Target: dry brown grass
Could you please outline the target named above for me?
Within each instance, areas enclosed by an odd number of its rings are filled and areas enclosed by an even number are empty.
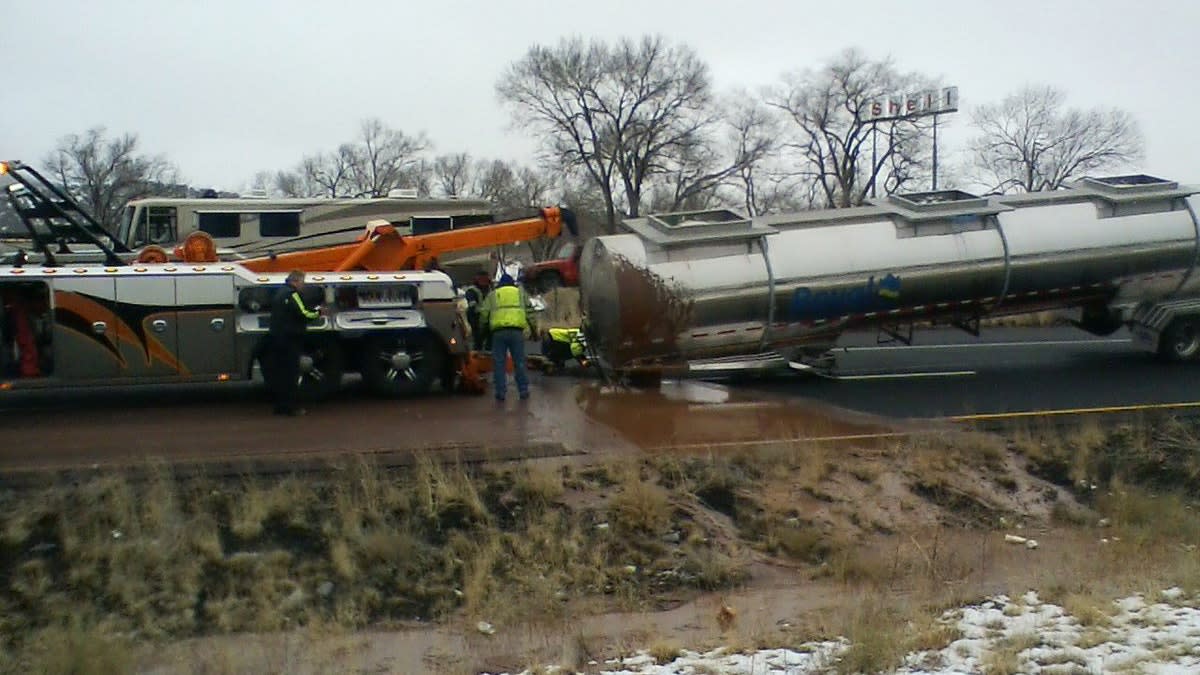
[[[22,650],[10,659],[0,660],[0,672],[19,673],[122,675],[133,670],[134,652],[128,640],[114,637],[100,627],[84,625],[80,622],[74,621],[65,626],[54,626],[41,629],[30,638]]]
[[[1076,619],[1081,626],[1092,628],[1104,628],[1111,624],[1111,615],[1116,610],[1111,600],[1091,595],[1074,593],[1067,596],[1061,603],[1064,610]]]
[[[671,504],[666,490],[644,477],[633,467],[623,473],[619,483],[618,493],[614,495],[609,504],[608,514],[611,522],[621,533],[638,533],[654,535],[663,533],[670,522],[672,514]]]
[[[981,670],[984,675],[1015,675],[1023,670],[1021,653],[1040,644],[1040,639],[1035,633],[1022,633],[1003,638],[997,642],[994,648],[985,654],[981,664]]]
[[[925,623],[927,613],[905,601],[890,599],[878,593],[859,596],[854,608],[843,621],[839,634],[847,638],[850,644],[836,665],[837,672],[847,674],[867,672],[884,672],[892,670],[899,666],[904,655],[913,650],[916,634],[909,629],[914,618]],[[920,633],[921,644],[928,644],[933,638],[930,633]]]
[[[1013,466],[1003,441],[991,436],[933,431],[887,447],[850,452],[808,444],[766,443],[737,452],[610,459],[584,468],[527,464],[473,467],[425,456],[405,470],[380,467],[365,459],[347,460],[323,476],[176,479],[166,467],[153,467],[144,480],[106,473],[77,485],[0,494],[6,518],[0,529],[0,634],[12,653],[32,654],[30,637],[77,615],[94,635],[126,634],[144,642],[218,633],[285,630],[322,625],[348,630],[420,619],[485,620],[505,627],[563,625],[577,600],[602,608],[653,609],[657,599],[732,587],[745,578],[750,561],[766,555],[844,585],[847,612],[826,614],[805,638],[847,635],[854,643],[845,668],[887,669],[908,651],[940,649],[958,634],[938,618],[943,610],[983,596],[980,583],[991,567],[997,511],[988,494]],[[1172,584],[1200,592],[1200,561],[1187,547],[1200,545],[1200,522],[1190,493],[1179,488],[1196,460],[1192,432],[1184,426],[1131,426],[1125,429],[1025,430],[1016,445],[1038,471],[1061,478],[1083,503],[1065,501],[1055,512],[1057,524],[1083,529],[1086,555],[1051,557],[1039,550],[1018,589],[987,589],[1021,593],[1032,585],[1101,636],[1106,600],[1128,591],[1154,592]],[[870,530],[873,516],[854,521],[855,500],[898,485],[912,490],[905,498],[938,515],[937,519],[891,526],[885,538]],[[778,630],[756,630],[752,616],[743,616],[727,634],[746,646],[779,646]],[[817,518],[803,508],[842,515],[843,521]],[[1013,660],[998,653],[995,673]],[[1081,493],[1074,477],[1084,476],[1090,486]],[[1091,528],[1099,517],[1111,521],[1111,527]]]
[[[738,544],[705,518],[676,520],[673,504],[652,469],[639,461],[611,466],[593,480],[552,468],[519,466],[483,474],[423,457],[411,469],[384,469],[364,460],[345,462],[328,475],[177,480],[164,470],[143,481],[105,473],[76,487],[58,486],[0,496],[9,517],[0,530],[0,559],[7,582],[0,591],[0,625],[6,646],[20,648],[26,637],[68,615],[87,616],[93,625],[151,640],[228,632],[282,630],[324,622],[348,628],[461,614],[514,624],[560,619],[569,600],[592,596],[638,605],[663,589],[718,588],[741,579],[743,565],[734,554]],[[563,504],[568,477],[576,489],[603,496],[576,507]],[[620,483],[615,491],[606,488],[609,471]],[[700,516],[704,508],[692,501],[689,511]],[[669,528],[675,539],[662,540]]]
[[[660,639],[652,643],[647,650],[647,654],[653,658],[657,664],[667,664],[682,656],[682,648],[677,641],[666,639]]]

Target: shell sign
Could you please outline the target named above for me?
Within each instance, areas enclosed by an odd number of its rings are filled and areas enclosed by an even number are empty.
[[[866,122],[931,115],[958,111],[958,87],[946,87],[939,90],[928,90],[896,97],[890,97],[885,100],[869,100],[859,111],[859,118]]]

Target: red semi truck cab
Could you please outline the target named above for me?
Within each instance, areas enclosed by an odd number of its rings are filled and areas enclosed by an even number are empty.
[[[579,262],[583,247],[581,242],[575,241],[567,241],[558,250],[554,258],[527,266],[523,269],[523,279],[527,288],[534,292],[547,292],[559,287],[577,287],[579,283]]]

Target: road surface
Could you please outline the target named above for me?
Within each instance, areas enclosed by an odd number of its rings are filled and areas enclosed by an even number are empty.
[[[748,390],[799,396],[868,413],[903,418],[926,418],[1127,407],[1200,412],[1200,364],[1165,363],[1132,347],[1124,330],[1105,339],[1071,328],[987,328],[979,338],[949,328],[917,332],[912,345],[878,344],[875,333],[848,334],[840,341],[833,380],[805,375],[743,385]]]
[[[1131,348],[1123,337],[1096,338],[1068,329],[993,329],[980,338],[943,330],[919,333],[914,347],[877,346],[874,335],[854,334],[843,339],[835,380],[808,375],[729,384],[667,383],[652,392],[603,387],[598,381],[534,376],[533,399],[497,405],[489,398],[440,395],[404,400],[381,400],[351,391],[333,401],[311,406],[308,417],[273,417],[258,385],[239,383],[176,387],[108,388],[59,393],[6,392],[0,399],[0,474],[142,463],[152,458],[183,466],[215,463],[254,470],[299,468],[349,453],[368,453],[387,461],[406,461],[418,450],[467,459],[504,459],[533,456],[720,449],[778,440],[817,439],[833,442],[907,433],[917,420],[952,417],[1120,407],[1200,411],[1197,394],[1200,366],[1161,363]]]

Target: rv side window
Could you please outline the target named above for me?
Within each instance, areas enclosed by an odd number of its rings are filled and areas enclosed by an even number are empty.
[[[300,214],[296,212],[265,212],[259,214],[259,234],[263,237],[295,237],[300,235]]]
[[[410,219],[412,235],[423,235],[452,230],[452,219],[448,216],[415,216]]]
[[[198,213],[198,229],[216,238],[235,238],[241,236],[241,214],[235,213]]]

